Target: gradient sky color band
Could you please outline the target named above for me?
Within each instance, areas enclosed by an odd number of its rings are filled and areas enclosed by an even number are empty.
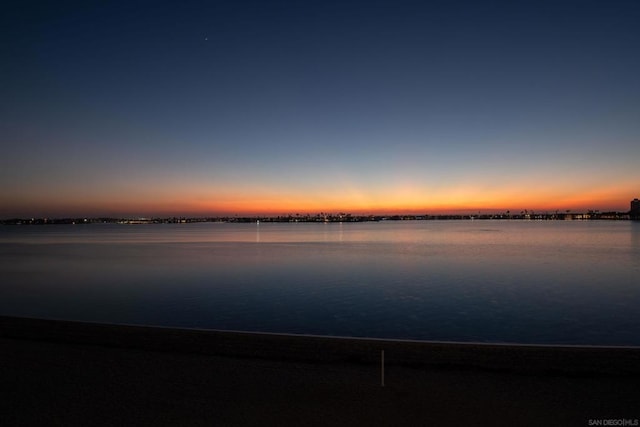
[[[629,200],[640,195],[640,54],[640,3],[633,1],[466,2],[368,1],[335,1],[33,2],[6,5],[3,15],[0,121],[0,216],[276,214],[294,212],[346,211],[355,213],[553,210],[627,210]]]

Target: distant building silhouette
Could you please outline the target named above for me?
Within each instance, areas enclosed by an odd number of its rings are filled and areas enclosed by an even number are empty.
[[[636,198],[630,202],[630,215],[631,219],[640,220],[640,200]]]

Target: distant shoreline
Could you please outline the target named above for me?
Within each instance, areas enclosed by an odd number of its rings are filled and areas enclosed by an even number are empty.
[[[361,215],[339,214],[295,215],[265,216],[226,216],[204,217],[79,217],[53,218],[13,218],[0,220],[1,225],[49,225],[64,224],[68,225],[111,224],[175,224],[198,223],[289,223],[293,222],[310,223],[347,223],[393,221],[480,220],[551,221],[569,221],[573,220],[584,221],[604,220],[623,221],[634,220],[629,212],[608,212],[591,211],[585,212],[545,213],[525,212],[517,214],[461,214],[417,215],[413,214],[391,215]]]

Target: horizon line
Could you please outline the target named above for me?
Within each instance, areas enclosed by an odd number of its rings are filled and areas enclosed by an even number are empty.
[[[417,218],[442,217],[482,217],[496,219],[516,219],[530,217],[542,217],[546,218],[561,217],[568,215],[608,215],[623,216],[631,214],[631,210],[622,211],[610,210],[602,211],[595,209],[583,211],[577,210],[569,210],[539,211],[526,209],[515,212],[509,210],[485,212],[481,210],[470,210],[454,212],[440,212],[436,213],[420,212],[410,212],[402,211],[383,213],[351,213],[342,211],[334,212],[299,213],[263,214],[252,213],[220,214],[205,215],[201,214],[190,215],[182,214],[147,215],[72,215],[50,216],[17,216],[0,218],[0,222],[15,221],[25,221],[30,222],[39,221],[50,222],[69,220],[81,220],[80,223],[98,220],[178,220],[243,219],[314,219],[327,218],[331,219],[342,218],[346,219],[355,218],[395,218],[412,217]]]

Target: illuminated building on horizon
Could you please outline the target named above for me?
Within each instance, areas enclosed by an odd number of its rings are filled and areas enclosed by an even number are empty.
[[[630,215],[631,219],[640,219],[640,200],[636,198],[630,202]]]

